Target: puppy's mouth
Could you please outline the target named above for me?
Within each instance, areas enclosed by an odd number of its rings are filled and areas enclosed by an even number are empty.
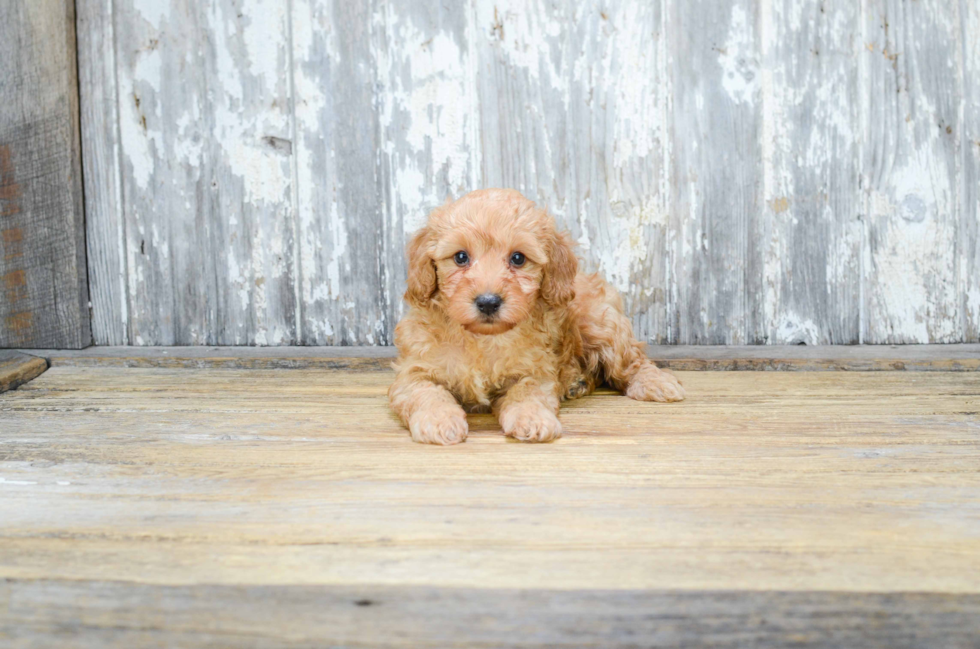
[[[483,335],[497,335],[511,330],[516,324],[501,320],[496,314],[489,316],[483,316],[476,320],[465,325],[464,328],[471,333]]]

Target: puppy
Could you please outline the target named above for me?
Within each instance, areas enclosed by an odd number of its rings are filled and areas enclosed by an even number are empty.
[[[411,308],[396,328],[397,376],[389,391],[390,404],[417,442],[448,445],[463,442],[468,434],[466,412],[494,412],[505,434],[526,442],[548,442],[560,437],[562,430],[558,415],[560,401],[590,394],[603,380],[632,399],[651,401],[680,401],[686,392],[672,374],[659,369],[645,355],[643,344],[636,340],[617,291],[597,275],[580,274],[568,232],[557,232],[553,218],[515,190],[490,189],[472,192],[431,212],[427,223],[408,244],[407,301]]]

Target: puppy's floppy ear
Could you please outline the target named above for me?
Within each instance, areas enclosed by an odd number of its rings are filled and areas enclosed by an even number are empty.
[[[552,306],[561,306],[566,304],[575,297],[574,284],[578,269],[578,261],[574,254],[572,241],[567,231],[553,231],[549,237],[548,248],[549,262],[544,270],[544,275],[541,286],[541,293],[544,300]]]
[[[407,290],[405,294],[406,301],[413,306],[422,307],[429,301],[436,290],[437,286],[436,272],[430,250],[432,242],[432,237],[430,227],[426,226],[415,233],[407,247],[407,259],[408,263],[407,276]]]

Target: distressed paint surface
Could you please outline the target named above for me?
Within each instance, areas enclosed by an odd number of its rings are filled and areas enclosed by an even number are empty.
[[[377,45],[384,31],[371,3],[340,0],[293,0],[293,68],[295,92],[297,143],[296,155],[300,257],[300,307],[303,344],[384,344],[387,326],[382,314],[381,287],[386,268],[381,236],[385,205],[382,192],[377,79]]]
[[[883,343],[956,342],[963,338],[957,268],[962,246],[959,237],[959,145],[962,132],[959,114],[962,84],[959,51],[959,13],[957,4],[939,0],[868,0],[864,14],[865,65],[868,71],[863,129],[866,134],[863,165],[867,194],[868,243],[866,248],[864,342]]]
[[[806,344],[977,341],[980,328],[980,252],[977,245],[980,159],[979,10],[968,0],[876,0],[803,3],[786,0],[611,1],[477,0],[448,4],[401,0],[170,0],[80,0],[80,25],[91,25],[80,55],[94,336],[99,344],[389,345],[404,307],[404,245],[432,207],[476,187],[514,186],[549,209],[573,233],[586,269],[601,272],[622,292],[639,337],[656,343]],[[100,57],[98,47],[115,39],[114,51]]]
[[[761,63],[758,5],[748,0],[699,0],[673,3],[671,18],[671,51],[674,64],[673,181],[676,192],[671,201],[671,230],[670,251],[672,304],[670,342],[685,344],[752,344],[766,342],[763,314],[762,156]]]
[[[764,194],[762,244],[764,259],[764,291],[765,341],[774,344],[851,344],[858,343],[860,319],[860,260],[863,225],[860,220],[858,117],[860,83],[857,62],[861,45],[860,5],[847,0],[827,0],[817,3],[803,3],[792,0],[766,0],[762,5],[763,68],[759,77],[762,89]]]
[[[961,146],[962,159],[961,180],[961,196],[962,204],[960,240],[960,277],[964,287],[962,298],[963,320],[963,338],[972,341],[980,340],[980,35],[980,4],[972,0],[960,0],[961,32],[960,42],[962,49],[964,92],[962,104],[964,112]]]
[[[473,14],[465,3],[422,3],[391,2],[379,4],[377,20],[386,27],[378,56],[378,83],[386,89],[380,100],[383,175],[386,207],[384,228],[385,264],[381,301],[386,330],[380,342],[392,340],[394,325],[404,312],[405,262],[403,253],[406,241],[423,223],[427,212],[450,196],[459,196],[480,186],[480,104],[477,90],[476,39],[481,38],[473,21]]]
[[[127,325],[131,344],[289,344],[295,342],[292,226],[288,25],[285,7],[276,0],[240,2],[225,0],[202,2],[124,0],[115,4],[117,31],[119,124],[122,152],[125,252],[130,306]]]
[[[666,161],[669,155],[668,122],[670,84],[666,69],[663,3],[610,3],[601,7],[573,2],[477,2],[477,19],[482,36],[479,75],[483,138],[483,176],[485,186],[514,186],[546,207],[573,232],[587,271],[599,271],[623,293],[640,336],[665,341],[666,295],[665,247],[669,190]]]

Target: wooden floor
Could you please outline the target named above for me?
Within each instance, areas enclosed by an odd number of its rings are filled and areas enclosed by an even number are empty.
[[[563,407],[564,438],[550,445],[525,445],[505,439],[490,416],[472,416],[469,442],[451,449],[413,444],[387,408],[385,392],[393,374],[387,371],[132,368],[54,365],[43,376],[0,398],[0,647],[658,647],[663,646],[978,647],[980,638],[980,372],[680,372],[690,398],[681,404],[641,404],[606,391]]]

